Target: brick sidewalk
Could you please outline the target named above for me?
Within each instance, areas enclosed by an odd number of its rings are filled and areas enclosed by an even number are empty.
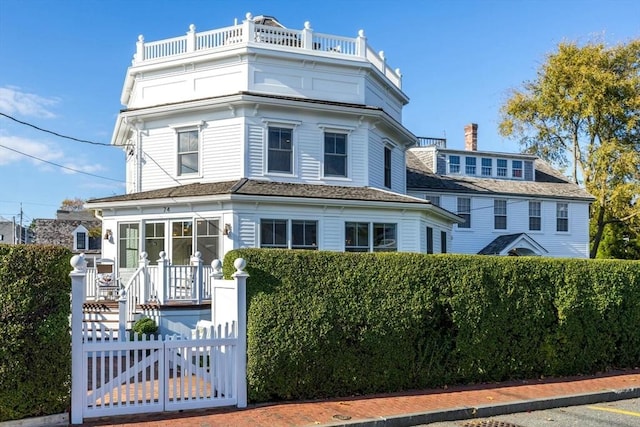
[[[141,426],[152,427],[187,426],[207,427],[230,426],[238,427],[251,426],[313,426],[372,421],[387,417],[459,408],[473,408],[539,399],[547,399],[617,390],[640,389],[640,369],[594,376],[539,380],[455,387],[394,394],[368,396],[320,401],[291,402],[256,405],[251,405],[245,409],[231,408],[145,415],[89,420],[84,426]]]

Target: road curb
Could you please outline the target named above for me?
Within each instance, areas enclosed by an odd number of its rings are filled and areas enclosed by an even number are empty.
[[[634,387],[625,389],[605,390],[600,392],[579,394],[537,399],[524,400],[492,405],[482,405],[475,407],[466,407],[422,412],[363,420],[356,420],[344,423],[333,423],[323,424],[318,427],[408,427],[437,422],[456,421],[477,418],[483,418],[522,412],[534,411],[584,405],[621,400],[640,398],[640,387]]]

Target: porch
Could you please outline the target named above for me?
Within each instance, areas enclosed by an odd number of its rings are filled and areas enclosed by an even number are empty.
[[[98,324],[100,328],[109,329],[110,325],[126,324],[128,330],[139,317],[148,317],[154,319],[163,333],[183,333],[194,327],[198,320],[211,318],[212,281],[222,277],[220,261],[216,260],[210,265],[204,265],[201,254],[197,252],[191,257],[189,265],[172,265],[165,252],[161,252],[157,265],[149,265],[147,252],[141,252],[138,269],[114,269],[110,280],[104,281],[104,271],[98,266],[87,268],[84,293],[85,297],[84,306],[85,320]],[[174,330],[177,323],[183,324],[179,328],[185,331]],[[168,323],[175,325],[170,327]]]

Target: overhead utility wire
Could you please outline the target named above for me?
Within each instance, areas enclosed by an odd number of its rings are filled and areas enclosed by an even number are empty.
[[[60,134],[56,132],[41,128],[37,126],[30,123],[19,120],[7,114],[0,112],[0,116],[1,115],[7,118],[23,125],[31,127],[42,132],[48,133],[59,137],[75,141],[89,144],[103,146],[112,147],[111,144],[95,142],[93,141],[81,139],[65,135]]]
[[[124,181],[116,179],[106,177],[75,169],[65,166],[49,161],[45,160],[29,154],[24,153],[9,147],[0,144],[0,147],[4,148],[17,153],[34,159],[54,166],[71,171],[82,174],[94,177],[112,181],[119,182],[124,182]]]

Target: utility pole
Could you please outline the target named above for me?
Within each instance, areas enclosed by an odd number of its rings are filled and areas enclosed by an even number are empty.
[[[23,216],[22,203],[20,203],[20,243],[26,243],[25,241],[26,239],[26,235],[24,239],[23,236]]]

